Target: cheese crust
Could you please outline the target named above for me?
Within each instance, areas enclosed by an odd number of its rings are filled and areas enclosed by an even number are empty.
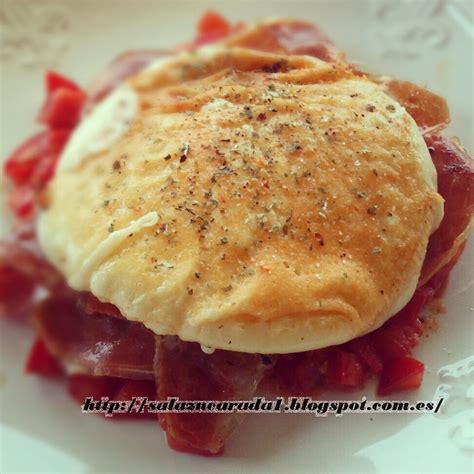
[[[48,207],[39,218],[39,238],[46,255],[64,274],[72,288],[91,292],[101,300],[116,305],[127,319],[141,322],[157,334],[170,334],[214,348],[257,353],[292,353],[339,344],[374,330],[405,305],[414,292],[430,235],[438,226],[443,214],[443,201],[436,189],[436,173],[418,127],[405,110],[370,79],[356,75],[344,64],[331,64],[306,56],[286,56],[230,46],[206,48],[164,60],[133,77],[102,104],[79,127],[61,159],[61,164],[48,190]],[[114,127],[113,138],[100,128],[107,110],[122,110],[120,127]]]

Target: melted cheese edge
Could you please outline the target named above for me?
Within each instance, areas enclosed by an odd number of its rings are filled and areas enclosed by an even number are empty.
[[[58,166],[58,171],[75,168],[89,156],[105,150],[121,138],[129,128],[130,124],[138,113],[139,107],[138,95],[129,85],[123,84],[96,106],[89,115],[84,118],[76,129],[61,155]]]
[[[128,237],[133,235],[145,228],[154,226],[158,222],[159,216],[157,212],[153,211],[130,223],[127,227],[111,232],[109,236],[101,242],[89,256],[85,259],[83,263],[79,265],[76,273],[69,278],[68,283],[72,288],[80,290],[89,286],[92,275],[100,266]]]
[[[139,113],[139,96],[129,84],[123,84],[97,105],[89,115],[85,117],[74,133],[60,158],[58,171],[75,169],[89,156],[102,152],[121,139]],[[156,225],[159,219],[158,213],[154,210],[131,222],[128,226],[112,232],[87,256],[76,255],[77,270],[67,280],[72,288],[79,290],[89,289],[94,274],[107,259],[112,254],[122,245],[131,234],[135,234],[142,229]],[[172,77],[179,73],[179,68],[185,63],[196,59],[204,61],[211,60],[226,50],[220,46],[208,46],[191,53],[185,52],[172,57],[157,60],[145,69],[150,73],[164,72]],[[412,135],[419,149],[418,164],[423,170],[423,178],[433,189],[437,188],[436,172],[421,135],[413,122]],[[405,305],[413,293],[419,274],[410,281],[391,309],[390,315],[394,314]],[[218,114],[222,109],[234,106],[229,102],[217,98],[205,105],[205,108]],[[214,349],[207,342],[213,339],[202,330],[201,336],[206,342],[200,346],[204,353],[211,353]],[[441,206],[437,217],[433,222],[432,232],[437,228],[443,215]],[[405,109],[397,104],[397,111],[394,118],[400,118],[406,113]],[[298,347],[287,348],[289,352],[312,349],[299,344]],[[273,347],[262,352],[274,352],[281,351],[281,347]],[[254,332],[260,337],[266,333],[262,326],[262,330]],[[189,340],[195,340],[195,333],[189,334]],[[307,57],[309,61],[318,62],[313,58]],[[180,337],[186,338],[185,329]]]

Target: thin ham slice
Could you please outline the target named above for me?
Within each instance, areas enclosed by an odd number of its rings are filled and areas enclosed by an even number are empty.
[[[211,354],[205,354],[197,343],[184,342],[173,336],[157,337],[155,365],[158,399],[165,400],[169,397],[178,397],[182,400],[248,400],[252,398],[268,366],[260,355],[218,350]],[[223,451],[225,441],[242,420],[243,414],[188,413],[178,414],[171,413],[159,415],[160,423],[166,432],[169,445],[174,449],[201,454],[218,454]]]
[[[27,316],[32,308],[34,291],[36,286],[34,281],[26,275],[13,266],[0,264],[0,317],[23,318]],[[4,246],[0,242],[0,247]]]
[[[246,29],[243,33],[231,36],[224,43],[233,46],[237,46],[251,48],[261,51],[284,54],[292,54],[309,55],[327,62],[336,62],[344,60],[344,53],[336,47],[328,37],[324,34],[320,28],[315,25],[303,21],[293,20],[287,20],[259,25],[258,27]]]
[[[150,49],[151,50],[133,50],[124,52],[117,57],[92,80],[86,91],[88,97],[85,109],[88,110],[95,104],[104,98],[114,89],[127,78],[143,69],[155,60],[170,54],[170,51]]]
[[[422,87],[407,81],[402,81],[391,78],[382,82],[383,83],[387,93],[403,106],[415,121],[422,131],[431,131],[435,130],[438,132],[447,127],[450,121],[449,109],[446,100],[442,97]]]
[[[474,210],[474,170],[473,161],[467,154],[465,150],[451,138],[435,135],[425,136],[425,140],[438,174],[438,191],[445,200],[444,207],[444,217],[439,227],[430,238],[419,284],[422,285],[451,260],[465,240]]]
[[[47,261],[38,245],[34,228],[28,224],[17,229],[4,239],[0,241],[0,267],[10,267],[27,276],[37,283],[46,288],[54,290],[64,286],[64,279],[60,273]]]
[[[121,319],[126,319],[120,312],[120,311],[114,304],[102,302],[91,293],[89,292],[82,292],[78,297],[78,302],[79,306],[82,310],[88,314],[93,315],[103,315],[112,316]]]
[[[28,315],[33,307],[35,291],[38,288],[44,288],[58,293],[67,291],[63,277],[45,258],[42,254],[37,243],[34,230],[31,225],[27,224],[18,229],[5,239],[0,241],[0,316],[21,317]]]
[[[148,380],[132,380],[115,377],[101,376],[92,376],[80,375],[72,375],[68,377],[68,390],[71,396],[81,405],[84,403],[86,397],[91,397],[97,400],[104,398],[108,398],[109,400],[129,402],[134,397],[145,397],[152,401],[155,397],[156,390],[154,381]],[[130,413],[124,412],[115,412],[113,417],[106,417],[106,419],[113,420],[135,418],[157,420],[157,415],[144,410],[138,414],[134,409]]]
[[[81,374],[99,376],[108,376],[142,380],[154,380],[153,360],[155,349],[154,335],[141,324],[103,315],[91,316],[80,309],[77,303],[77,297],[65,296],[51,296],[39,304],[33,314],[33,321],[37,329],[38,335],[45,344],[50,352],[59,359],[69,374]]]

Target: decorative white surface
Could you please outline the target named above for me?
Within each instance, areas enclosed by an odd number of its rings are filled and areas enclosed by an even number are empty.
[[[439,50],[447,47],[451,37],[450,26],[445,17],[446,0],[372,0],[371,7],[375,21],[370,22],[369,27],[373,28],[374,43],[377,47],[381,56],[387,58],[402,58],[407,60],[415,59],[421,55],[426,54],[426,50]]]
[[[66,33],[69,29],[71,20],[69,7],[59,2],[50,3],[16,0],[5,0],[0,3],[0,37],[1,43],[0,58],[5,61],[15,63],[22,66],[30,66],[45,67],[56,63],[63,54],[67,46],[67,38]]]
[[[461,412],[465,412],[461,422],[454,423],[449,425],[449,434],[450,438],[459,448],[467,450],[474,451],[474,356],[470,356],[453,364],[447,365],[441,368],[438,373],[441,383],[437,389],[433,399],[437,400],[443,397],[444,401],[439,413],[434,416],[443,419],[449,419]]]

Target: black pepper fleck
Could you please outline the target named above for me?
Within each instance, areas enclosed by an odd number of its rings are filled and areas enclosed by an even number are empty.
[[[375,216],[377,213],[377,206],[373,206],[367,209],[368,214]]]

